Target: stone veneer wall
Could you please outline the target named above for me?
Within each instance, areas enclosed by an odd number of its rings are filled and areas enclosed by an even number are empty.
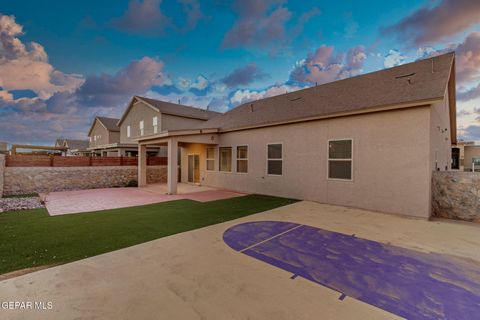
[[[433,172],[432,183],[432,216],[469,221],[480,222],[480,173],[453,171],[445,171],[443,172]]]
[[[1,154],[0,155],[0,199],[3,195],[4,180],[5,162],[5,155]]]
[[[137,166],[96,166],[92,167],[5,167],[4,191],[4,195],[12,195],[45,192],[73,190],[79,190],[96,188],[119,187],[124,187],[130,180],[137,180]],[[149,166],[147,169],[147,183],[165,183],[167,179],[167,166]]]

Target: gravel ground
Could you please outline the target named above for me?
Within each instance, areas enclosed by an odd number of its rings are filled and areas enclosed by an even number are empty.
[[[44,205],[40,201],[40,197],[26,197],[24,198],[0,198],[0,212],[24,210],[40,208],[44,208]]]

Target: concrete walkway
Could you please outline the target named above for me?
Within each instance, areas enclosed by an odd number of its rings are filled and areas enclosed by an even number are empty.
[[[51,216],[95,211],[129,207],[183,199],[188,199],[201,202],[205,202],[219,200],[246,195],[245,194],[224,190],[219,190],[209,187],[184,184],[179,184],[178,189],[178,194],[174,195],[166,195],[166,184],[154,184],[139,188],[113,188],[95,189],[74,191],[52,192],[45,196],[45,200],[46,208]]]
[[[423,252],[435,252],[480,261],[480,227],[473,224],[418,220],[354,209],[307,202],[300,202],[289,206],[196,230],[175,235],[113,252],[6,280],[0,282],[0,296],[3,301],[29,301],[52,302],[52,310],[7,310],[0,308],[0,319],[222,319],[399,319],[394,315],[348,296],[341,300],[338,292],[300,277],[291,280],[291,273],[240,253],[230,248],[222,239],[224,232],[229,228],[242,222],[276,220],[308,225],[365,239]]]

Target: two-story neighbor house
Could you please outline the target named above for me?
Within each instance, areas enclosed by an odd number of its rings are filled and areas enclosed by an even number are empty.
[[[117,125],[119,119],[104,117],[96,117],[93,122],[88,134],[89,140],[89,145],[88,150],[95,156],[124,156],[133,154],[137,155],[137,149],[135,143],[130,143],[124,144],[120,143],[120,129]]]
[[[64,139],[61,138],[56,140],[55,147],[63,147],[67,148],[63,155],[70,156],[82,156],[89,155],[90,152],[86,149],[89,147],[89,141],[87,140]]]
[[[150,145],[166,145],[168,149],[168,192],[177,192],[177,155],[180,148],[181,181],[240,191],[308,200],[426,218],[431,214],[431,177],[434,170],[449,170],[451,165],[451,145],[456,142],[455,61],[454,52],[443,55],[415,62],[244,104],[209,120],[183,128],[160,127],[155,131],[139,135],[136,139],[139,145],[139,186],[146,185],[146,148]]]
[[[137,153],[137,138],[154,135],[166,130],[178,129],[187,129],[200,124],[216,116],[220,115],[220,113],[173,103],[137,96],[134,96],[117,124],[120,129],[120,144],[125,145],[135,145]],[[157,146],[160,150],[161,156],[166,156],[166,146]],[[147,150],[150,153],[151,144]]]

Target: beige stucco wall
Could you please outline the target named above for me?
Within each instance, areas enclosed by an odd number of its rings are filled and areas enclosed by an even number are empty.
[[[451,143],[450,120],[449,113],[448,92],[446,92],[446,98],[442,101],[433,104],[430,110],[430,137],[431,141],[430,146],[432,171],[446,171],[451,169]]]
[[[465,171],[471,171],[472,169],[472,158],[475,157],[480,157],[480,146],[465,146],[464,148],[465,156],[464,165]],[[478,169],[476,165],[475,171],[477,171],[480,169],[479,167]]]
[[[145,136],[153,134],[153,117],[158,116],[159,133],[161,130],[161,114],[157,111],[146,105],[142,102],[137,102],[139,103],[134,104],[128,113],[123,121],[120,126],[120,143],[132,143],[136,144],[136,141],[131,140],[140,136],[140,126],[139,124],[142,119],[144,122],[144,134]],[[131,135],[129,139],[127,136],[127,126],[130,125],[131,129]]]
[[[162,114],[162,130],[170,130],[189,129],[203,122],[204,122],[204,120],[194,119],[182,117],[171,115],[166,114]]]
[[[406,109],[272,127],[226,133],[219,135],[219,146],[233,146],[233,173],[218,172],[218,149],[214,172],[205,171],[205,145],[183,145],[182,150],[182,181],[186,182],[187,167],[186,154],[200,153],[201,184],[241,191],[302,199],[420,217],[427,218],[430,214],[430,181],[431,173],[430,146],[430,107],[419,107]],[[327,155],[328,139],[353,138],[353,181],[336,181],[327,179]],[[283,176],[267,176],[266,171],[266,143],[282,142],[284,155]],[[249,145],[249,174],[235,173],[235,146],[245,144]]]
[[[165,114],[163,114],[153,109],[142,102],[135,103],[126,116],[120,127],[120,139],[121,143],[137,143],[131,139],[140,137],[140,121],[144,120],[144,136],[154,135],[153,122],[153,117],[158,116],[158,133],[162,131],[169,130],[190,129],[194,126],[204,121],[202,120],[195,119]],[[127,127],[129,124],[131,128],[131,137],[127,138]]]
[[[109,133],[107,129],[97,120],[96,119],[89,137],[89,140],[91,136],[93,138],[92,139],[89,143],[89,147],[95,147],[103,145],[109,144]],[[93,136],[100,136],[100,139],[94,140]]]
[[[117,187],[123,187],[131,180],[137,180],[137,166],[107,166],[105,167],[7,167],[5,171],[4,194],[9,195],[70,190],[78,190],[98,188]],[[167,171],[166,166],[147,166],[147,183],[155,183],[166,182],[166,175]]]

